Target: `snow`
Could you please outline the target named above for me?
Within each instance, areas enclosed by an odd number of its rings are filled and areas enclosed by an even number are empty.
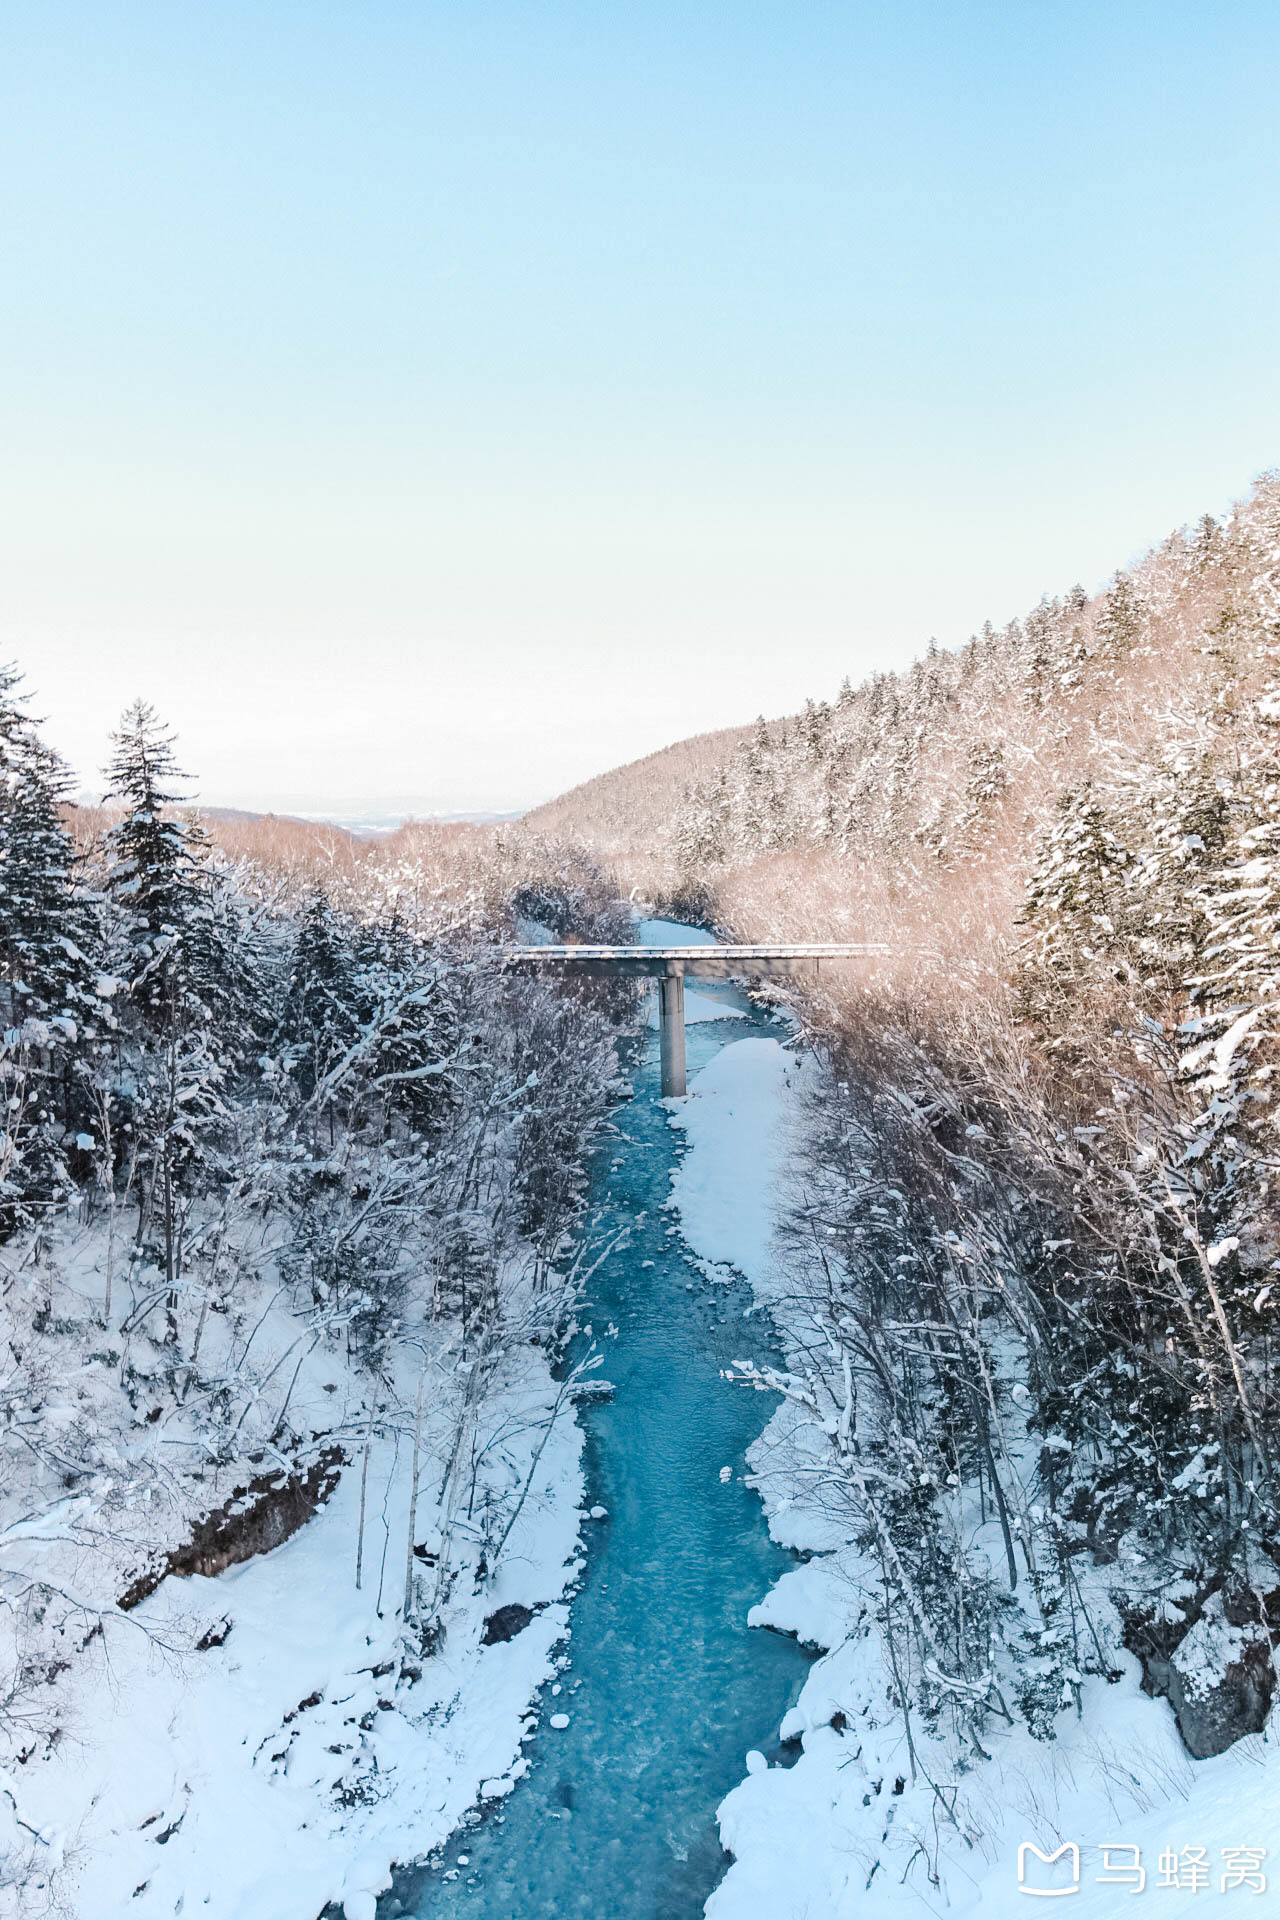
[[[584,1508],[579,1429],[568,1412],[553,1427],[507,1552],[487,1582],[464,1565],[445,1612],[446,1637],[415,1679],[398,1675],[403,1646],[396,1608],[410,1495],[404,1431],[380,1431],[371,1447],[363,1588],[353,1578],[360,1489],[358,1445],[327,1504],[284,1545],[215,1576],[170,1577],[128,1614],[117,1609],[121,1567],[93,1555],[135,1503],[162,1502],[164,1450],[200,1446],[194,1417],[142,1430],[111,1419],[119,1398],[95,1315],[102,1288],[102,1235],[76,1229],[56,1252],[58,1311],[84,1330],[77,1369],[38,1411],[45,1435],[88,1423],[100,1469],[88,1491],[53,1500],[14,1484],[0,1495],[0,1549],[8,1569],[59,1582],[104,1623],[77,1648],[68,1682],[46,1685],[64,1713],[65,1736],[48,1755],[0,1775],[0,1857],[35,1857],[44,1876],[66,1860],[59,1896],[72,1920],[156,1920],[198,1910],[212,1920],[311,1920],[331,1900],[349,1920],[370,1920],[393,1861],[430,1853],[475,1804],[508,1796],[528,1766],[519,1749],[533,1695],[554,1682],[584,1518],[607,1519],[604,1507]],[[1103,1846],[1138,1848],[1153,1890],[1167,1850],[1186,1884],[1158,1887],[1162,1913],[1184,1915],[1198,1897],[1189,1849],[1204,1848],[1216,1897],[1226,1850],[1266,1846],[1280,1785],[1273,1741],[1257,1736],[1210,1762],[1189,1762],[1167,1706],[1140,1693],[1137,1663],[1122,1657],[1119,1681],[1087,1680],[1081,1718],[1061,1717],[1056,1741],[1038,1745],[1022,1727],[989,1736],[990,1758],[945,1781],[944,1802],[914,1769],[900,1719],[884,1711],[885,1671],[856,1547],[812,1497],[827,1439],[801,1404],[784,1400],[748,1460],[776,1539],[808,1554],[752,1606],[748,1620],[823,1650],[779,1733],[803,1744],[793,1768],[746,1753],[743,1779],[719,1808],[720,1834],[734,1861],[708,1904],[708,1920],[836,1920],[844,1914],[1018,1913],[1017,1848],[1080,1846],[1082,1914],[1099,1914],[1127,1890],[1099,1880]],[[744,1275],[794,1355],[800,1344],[773,1240],[792,1181],[802,1099],[817,1069],[776,1039],[753,1036],[722,1048],[669,1118],[687,1140],[670,1194],[685,1240],[711,1273],[728,1266]],[[544,1350],[523,1345],[507,1364],[489,1417],[507,1435],[485,1471],[519,1480],[557,1393]],[[337,1343],[307,1356],[296,1385],[295,1419],[357,1436],[365,1431],[364,1383]],[[264,1263],[255,1353],[266,1378],[294,1349],[298,1323],[273,1297],[276,1275]],[[427,1412],[429,1462],[442,1458],[455,1387],[443,1376]],[[512,1601],[536,1610],[513,1640],[483,1646],[484,1618]],[[1224,1625],[1205,1620],[1183,1646],[1188,1664],[1202,1641],[1205,1672],[1222,1667]],[[660,920],[640,927],[645,944],[708,944],[712,936]],[[32,1909],[0,1872],[0,1920],[26,1920]],[[1228,1238],[1208,1251],[1215,1267],[1235,1246]],[[434,1510],[428,1474],[418,1512]],[[412,1382],[397,1382],[398,1402],[412,1402]]]
[[[524,946],[545,946],[557,944],[558,937],[554,930],[541,921],[524,916],[517,916],[515,923],[515,934],[517,942]]]
[[[678,922],[658,918],[642,920],[637,927],[639,943],[643,947],[712,946],[718,944],[714,935],[704,929]]]
[[[1080,1716],[1061,1715],[1056,1740],[1037,1743],[1023,1726],[988,1736],[989,1758],[941,1779],[942,1798],[914,1771],[900,1717],[885,1710],[885,1662],[864,1595],[859,1555],[829,1516],[812,1505],[814,1426],[803,1410],[788,1400],[779,1407],[749,1460],[776,1538],[813,1556],[787,1573],[752,1609],[748,1619],[823,1649],[779,1734],[803,1743],[794,1767],[769,1767],[758,1752],[745,1756],[745,1777],[719,1808],[720,1837],[733,1862],[706,1906],[707,1920],[836,1920],[850,1913],[936,1919],[943,1912],[1017,1917],[1028,1890],[1070,1886],[1069,1857],[1049,1868],[1030,1856],[1025,1887],[1018,1886],[1018,1852],[1025,1841],[1050,1855],[1066,1842],[1079,1848],[1078,1920],[1112,1914],[1134,1886],[1099,1876],[1138,1860],[1161,1913],[1175,1920],[1196,1908],[1196,1849],[1203,1849],[1212,1901],[1231,1867],[1231,1850],[1268,1848],[1280,1786],[1276,1739],[1265,1734],[1244,1740],[1215,1760],[1190,1761],[1167,1705],[1141,1693],[1138,1663],[1122,1653],[1118,1680],[1086,1679]],[[684,1238],[705,1261],[742,1272],[790,1345],[796,1338],[773,1244],[777,1212],[791,1182],[801,1100],[811,1071],[774,1040],[751,1038],[729,1045],[691,1082],[688,1100],[670,1115],[690,1146],[672,1181]],[[1280,1847],[1270,1861],[1269,1886],[1280,1886]],[[917,1728],[917,1755],[940,1755]]]
[[[717,998],[711,993],[686,984],[685,993],[685,1025],[707,1021],[746,1018],[745,1011]],[[651,991],[648,996],[646,1024],[650,1029],[656,1029],[658,1022],[656,994]]]
[[[682,1160],[673,1179],[673,1197],[687,1241],[703,1259],[735,1268],[767,1294],[777,1203],[777,1188],[788,1150],[788,1133],[781,1116],[791,1093],[798,1088],[803,1068],[777,1039],[752,1037],[723,1048],[691,1082],[685,1102],[671,1113],[672,1123],[685,1131],[691,1150]]]
[[[637,925],[638,943],[644,947],[695,947],[716,945],[715,936],[703,929],[668,920],[651,919],[642,921]],[[745,1017],[744,1011],[717,998],[714,993],[686,984],[685,997],[685,1025],[697,1022]],[[656,1028],[658,1021],[656,993],[650,992],[645,1022],[649,1028]]]
[[[0,1504],[0,1549],[7,1571],[52,1579],[104,1621],[101,1633],[76,1636],[66,1677],[43,1693],[65,1730],[50,1752],[0,1778],[0,1851],[18,1857],[3,1833],[8,1821],[44,1878],[65,1850],[57,1896],[73,1920],[153,1920],[195,1910],[214,1920],[312,1920],[330,1900],[349,1915],[372,1915],[392,1861],[424,1856],[444,1840],[478,1799],[506,1794],[528,1765],[520,1751],[530,1699],[555,1677],[582,1517],[581,1432],[568,1406],[553,1423],[524,1507],[492,1577],[479,1580],[455,1541],[460,1574],[445,1607],[443,1645],[402,1674],[405,1649],[397,1607],[403,1590],[411,1448],[392,1426],[372,1442],[362,1589],[354,1581],[361,1476],[358,1444],[327,1503],[282,1545],[216,1575],[170,1576],[129,1613],[117,1609],[130,1545],[114,1546],[139,1492],[162,1551],[191,1524],[181,1512],[170,1516],[149,1480],[150,1460],[199,1443],[194,1420],[131,1428],[122,1422],[113,1371],[89,1358],[77,1373],[79,1401],[42,1409],[46,1431],[91,1419],[105,1472],[90,1493],[38,1504],[9,1487]],[[491,1485],[500,1497],[526,1473],[558,1391],[544,1349],[524,1344],[512,1352],[485,1416],[494,1435]],[[295,1416],[364,1436],[363,1380],[338,1345],[319,1348],[302,1369],[294,1395]],[[59,1311],[99,1345],[109,1338],[85,1309],[100,1296],[102,1241],[82,1232],[63,1249],[57,1279]],[[427,1419],[417,1535],[429,1539],[443,1431],[452,1419],[458,1383],[441,1372]],[[270,1305],[275,1274],[266,1272],[254,1351],[264,1369],[296,1341],[297,1325],[282,1303]],[[482,1645],[485,1617],[512,1601],[536,1609],[529,1624],[507,1643]],[[28,1920],[33,1895],[0,1877],[0,1917]],[[398,1382],[400,1403],[412,1400],[412,1380]]]

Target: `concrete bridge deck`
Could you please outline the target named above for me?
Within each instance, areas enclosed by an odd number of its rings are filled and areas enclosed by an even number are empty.
[[[506,948],[503,953],[503,965],[514,970],[551,969],[587,977],[655,978],[658,982],[662,1095],[666,1097],[682,1097],[686,1090],[684,995],[684,978],[723,979],[757,976],[814,976],[823,965],[884,955],[889,949],[877,944],[745,945],[700,945],[669,947],[616,946],[569,944]]]

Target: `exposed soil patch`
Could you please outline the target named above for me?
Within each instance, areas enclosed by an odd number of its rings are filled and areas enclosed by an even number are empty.
[[[212,1577],[232,1566],[274,1549],[298,1531],[328,1499],[336,1486],[346,1457],[339,1447],[327,1449],[304,1474],[266,1474],[235,1490],[228,1501],[196,1524],[191,1541],[173,1550],[163,1562],[142,1572],[119,1599],[120,1609],[128,1611],[152,1593],[166,1576],[200,1574]]]

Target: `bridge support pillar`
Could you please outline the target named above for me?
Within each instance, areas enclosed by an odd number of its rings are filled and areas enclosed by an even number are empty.
[[[686,1092],[686,1069],[684,977],[674,973],[658,976],[661,1079],[661,1097],[683,1097]]]

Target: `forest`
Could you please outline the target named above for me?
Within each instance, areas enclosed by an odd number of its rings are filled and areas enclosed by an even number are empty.
[[[783,1733],[805,1749],[793,1772],[834,1885],[870,1885],[883,1864],[928,1892],[991,1840],[989,1767],[1047,1794],[1041,1754],[1084,1737],[1114,1806],[1150,1806],[1155,1789],[1117,1755],[1137,1690],[1201,1762],[1267,1729],[1280,1618],[1280,1248],[1275,1194],[1280,885],[1280,479],[1265,478],[1231,514],[1181,530],[1091,595],[1080,588],[785,719],[698,739],[587,784],[511,828],[409,826],[381,839],[195,809],[165,724],[141,701],[120,720],[101,808],[77,805],[12,667],[0,679],[0,988],[4,1001],[0,1280],[5,1339],[0,1897],[55,1911],[68,1845],[41,1814],[93,1698],[146,1641],[148,1662],[221,1645],[230,1628],[216,1609],[138,1613],[171,1573],[214,1580],[346,1499],[369,1696],[308,1694],[281,1716],[275,1770],[336,1754],[335,1818],[388,1801],[374,1892],[405,1808],[387,1787],[399,1732],[439,1730],[472,1684],[464,1650],[545,1614],[547,1659],[579,1570],[575,1410],[602,1389],[579,1309],[600,1247],[587,1201],[590,1168],[613,1132],[640,1010],[631,989],[571,988],[502,968],[512,938],[632,940],[638,904],[732,940],[866,941],[876,951],[855,966],[754,989],[800,1064],[773,1233],[750,1278],[779,1332],[781,1356],[728,1369],[776,1408],[751,1463],[776,1536],[801,1554],[793,1588],[764,1618],[825,1652]],[[720,1815],[735,1866],[710,1909],[727,1920],[773,1909],[749,1892],[783,1873],[794,1812],[776,1785]],[[546,1662],[512,1681],[510,1746]],[[462,1772],[436,1812],[442,1840],[473,1793]],[[562,1445],[560,1508],[534,1479]],[[145,1843],[132,1839],[118,1858],[120,1899]],[[187,1816],[165,1799],[163,1839]]]
[[[985,1816],[952,1787],[1011,1726],[1050,1744],[1136,1661],[1146,1692],[1166,1698],[1191,1756],[1217,1755],[1268,1722],[1280,1612],[1280,1407],[1274,1330],[1280,1298],[1276,1087],[1280,920],[1280,480],[1267,476],[1231,514],[1178,531],[1091,596],[1078,587],[1014,620],[780,721],[758,721],[693,778],[666,822],[650,811],[654,766],[622,770],[532,815],[531,824],[582,835],[621,877],[733,938],[878,941],[882,957],[788,994],[814,1055],[808,1110],[776,1258],[775,1311],[788,1329],[788,1366],[756,1381],[787,1396],[794,1454],[788,1493],[817,1505],[849,1544],[839,1613],[869,1648],[871,1718],[896,1719],[925,1794],[910,1829],[924,1872],[938,1876],[939,1824],[975,1843]]]
[[[16,667],[0,677],[0,981],[5,1128],[0,1140],[0,1321],[4,1336],[0,1614],[0,1885],[22,1914],[57,1909],[59,1876],[71,1847],[27,1808],[94,1717],[93,1699],[140,1637],[178,1654],[135,1610],[170,1573],[213,1575],[286,1539],[329,1499],[345,1466],[361,1479],[353,1574],[395,1626],[379,1692],[413,1691],[423,1661],[447,1640],[452,1607],[490,1613],[535,1465],[591,1378],[548,1371],[571,1323],[581,1277],[587,1164],[618,1091],[616,1040],[635,1014],[626,990],[578,996],[501,971],[497,945],[527,915],[567,933],[616,936],[630,921],[591,862],[528,838],[474,847],[456,833],[420,829],[388,849],[285,823],[203,822],[191,808],[172,737],[149,705],[135,702],[119,722],[101,810],[71,804],[68,774],[42,739]],[[388,1449],[412,1459],[409,1507],[392,1539],[378,1467]],[[338,1798],[366,1793],[377,1740],[360,1727],[347,1742]],[[182,1622],[188,1647],[217,1646],[227,1623]]]

